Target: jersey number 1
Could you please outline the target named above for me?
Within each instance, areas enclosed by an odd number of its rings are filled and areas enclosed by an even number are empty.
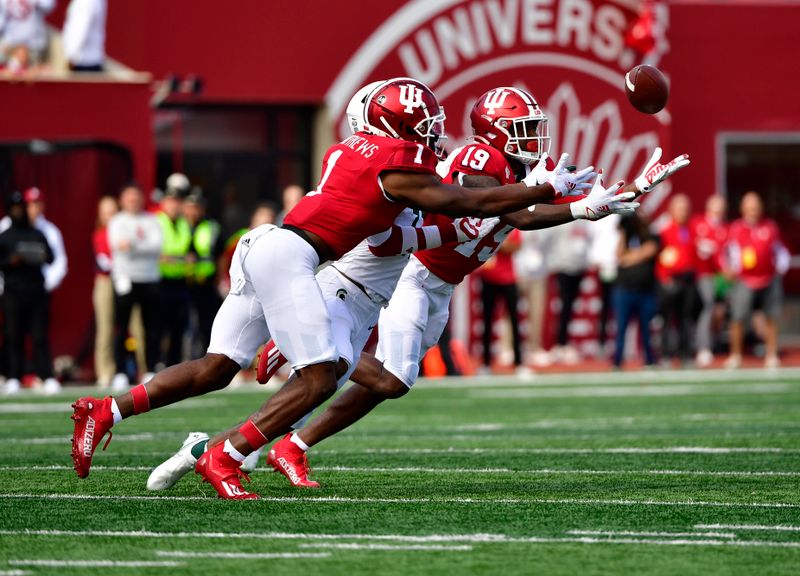
[[[343,152],[342,150],[338,150],[332,153],[331,153],[327,160],[326,165],[325,171],[315,191],[308,193],[311,195],[321,194],[324,186],[328,179],[338,159],[342,156]]]

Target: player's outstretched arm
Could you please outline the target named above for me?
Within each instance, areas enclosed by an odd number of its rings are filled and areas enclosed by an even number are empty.
[[[633,183],[624,188],[623,192],[633,192],[639,195],[647,193],[651,191],[659,184],[670,177],[676,172],[689,165],[690,161],[688,154],[683,154],[664,164],[659,163],[663,151],[660,147],[656,147],[651,157],[645,165],[640,175],[636,177]]]
[[[372,254],[379,257],[386,257],[404,254],[409,254],[423,250],[436,248],[451,242],[463,243],[476,239],[481,235],[482,229],[476,220],[464,217],[445,224],[430,225],[419,227],[394,225],[385,231],[367,238],[368,247]]]

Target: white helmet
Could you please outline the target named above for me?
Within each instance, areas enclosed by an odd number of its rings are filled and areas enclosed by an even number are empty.
[[[166,181],[166,191],[174,194],[183,195],[187,194],[191,188],[191,184],[188,178],[185,174],[179,172],[175,172],[168,177]]]
[[[347,105],[346,112],[349,127],[353,134],[364,131],[365,132],[370,132],[366,117],[366,102],[368,97],[373,90],[384,83],[384,81],[375,81],[359,89],[353,96]]]

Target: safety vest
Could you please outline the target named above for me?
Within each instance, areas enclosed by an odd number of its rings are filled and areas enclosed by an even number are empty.
[[[216,274],[216,264],[214,257],[213,250],[220,232],[219,224],[210,220],[203,220],[194,228],[192,241],[194,249],[199,259],[188,269],[187,276],[192,278],[198,283],[203,283]]]
[[[161,227],[163,236],[162,253],[162,260],[160,264],[161,277],[167,279],[180,279],[185,278],[187,265],[185,259],[191,246],[192,238],[190,227],[184,218],[180,217],[173,222],[165,213],[161,212],[157,214]]]

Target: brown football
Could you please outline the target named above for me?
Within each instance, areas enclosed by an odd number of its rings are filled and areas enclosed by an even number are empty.
[[[625,88],[628,99],[635,109],[643,113],[650,114],[655,114],[664,108],[667,102],[669,94],[669,86],[663,73],[655,67],[648,65],[639,65],[630,70],[625,76]]]

